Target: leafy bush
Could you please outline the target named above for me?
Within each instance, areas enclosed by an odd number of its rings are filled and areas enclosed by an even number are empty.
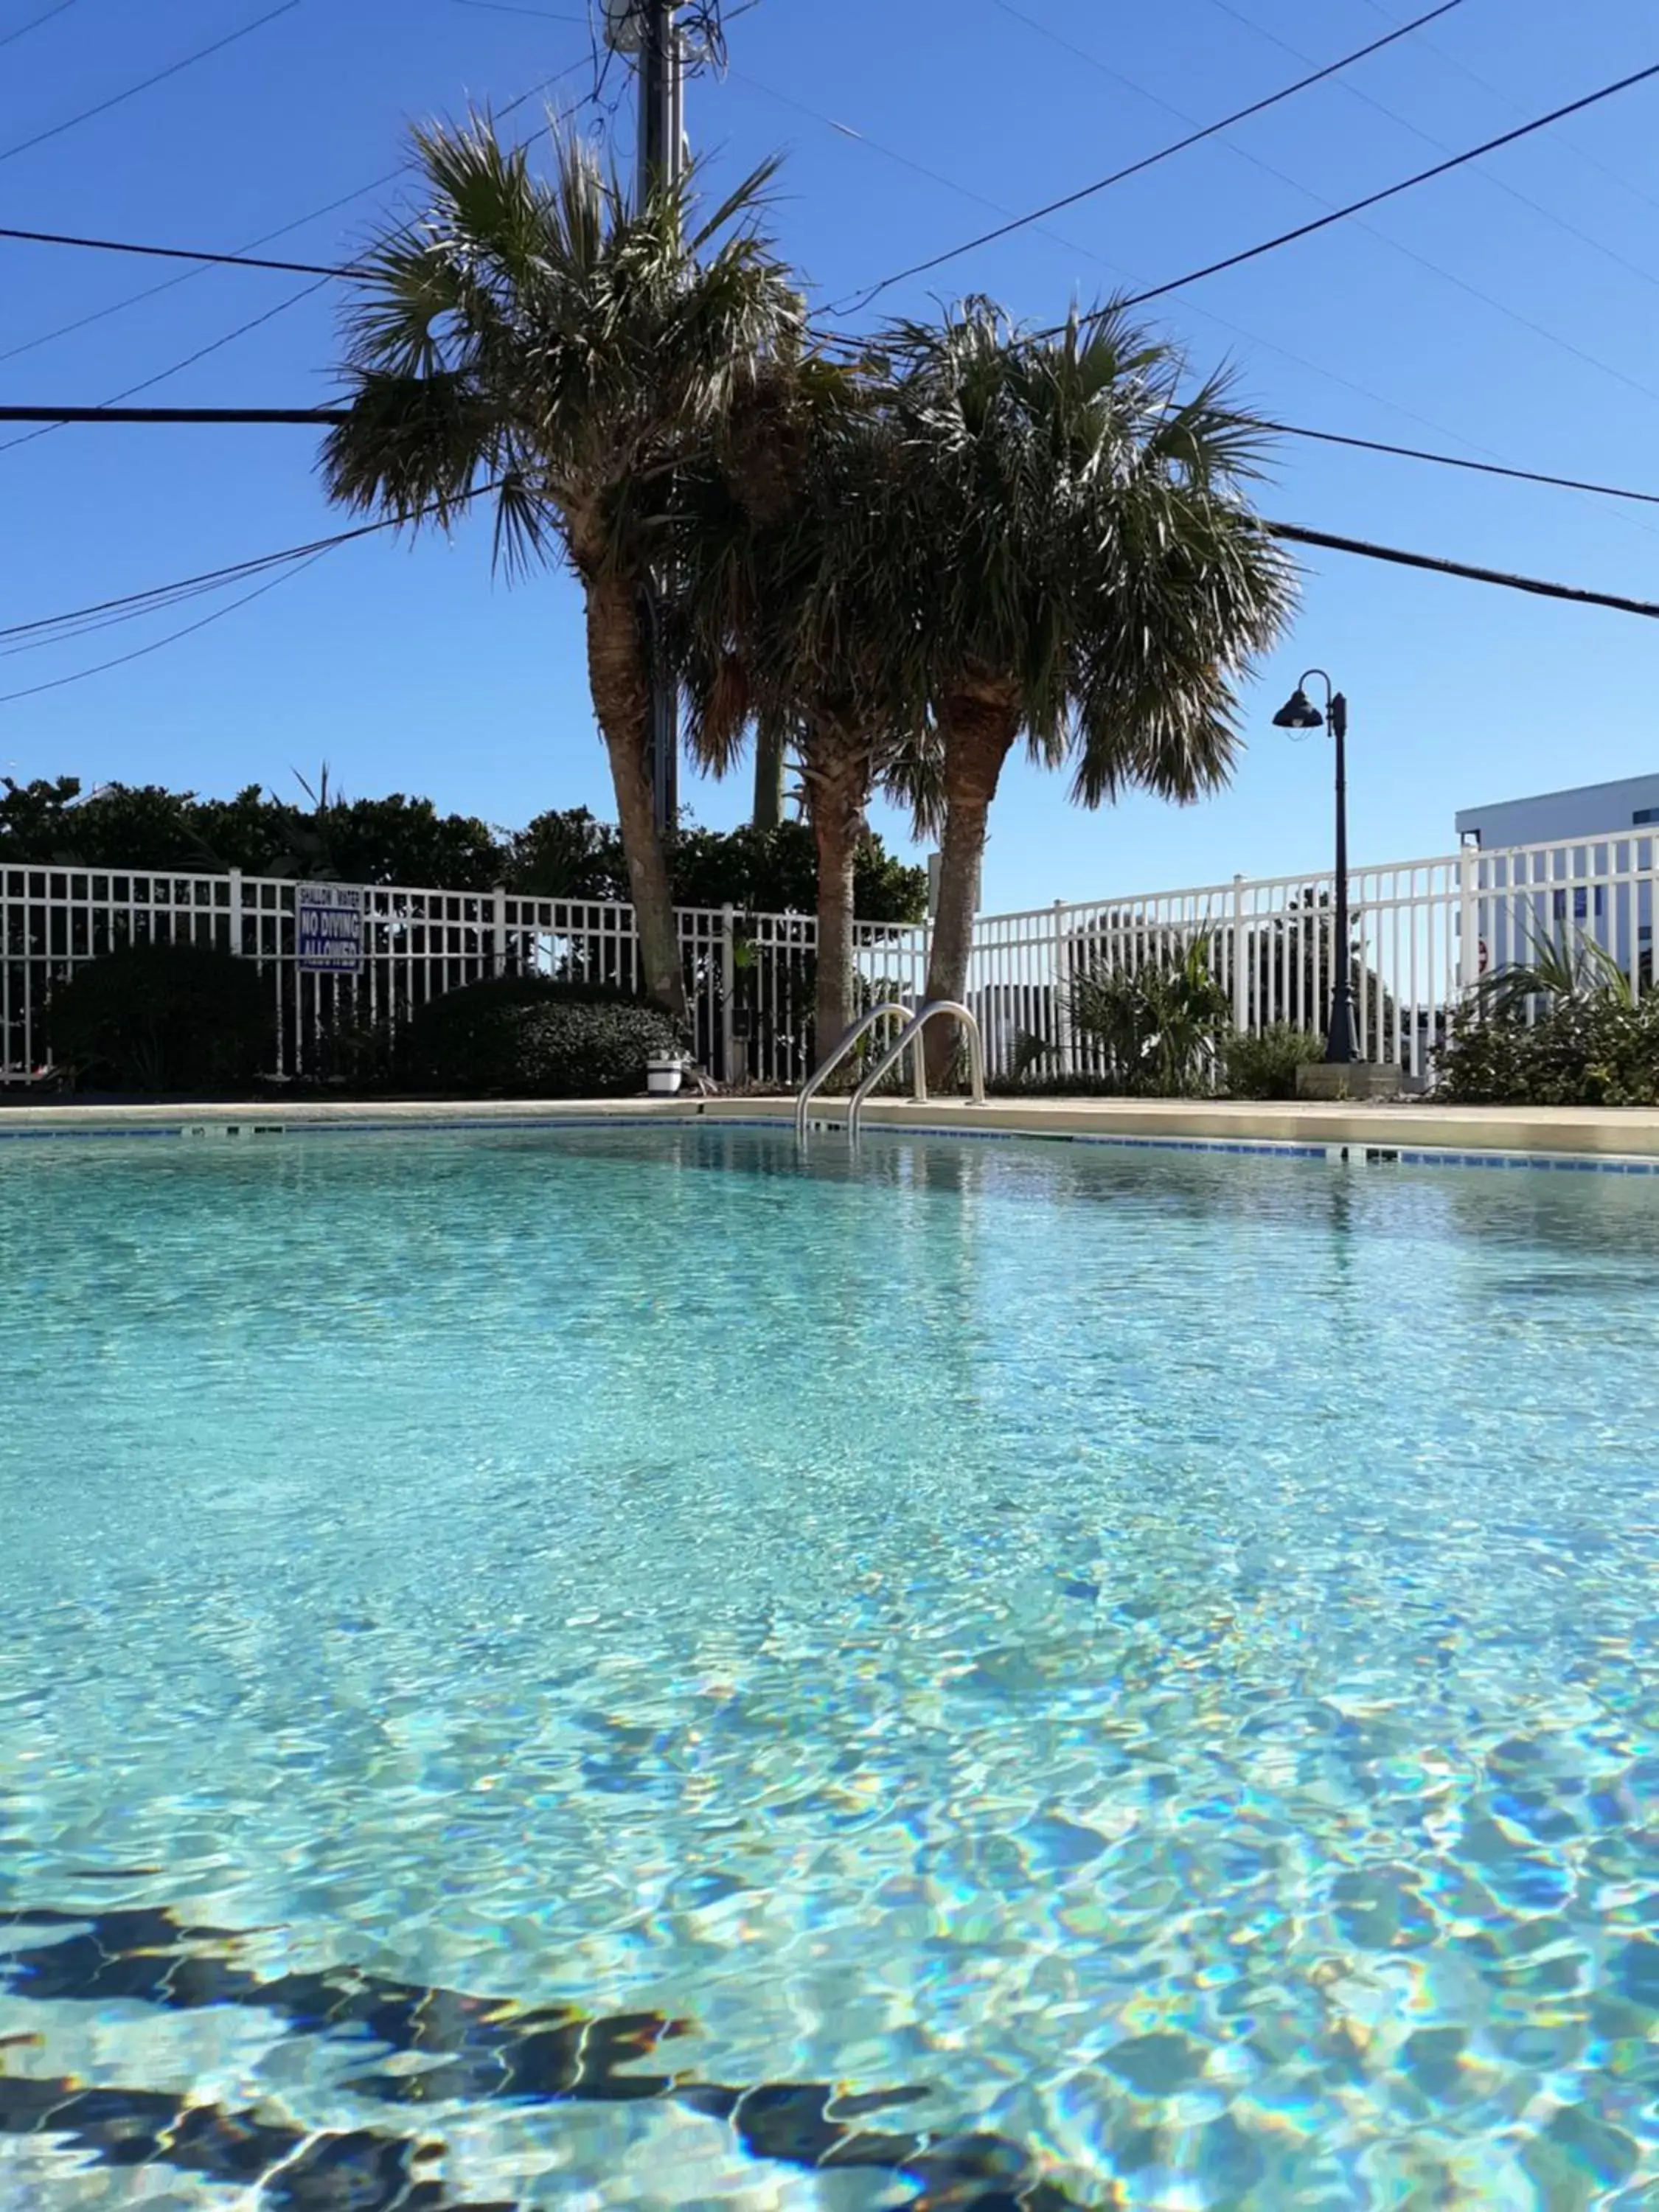
[[[399,1079],[428,1088],[487,1095],[551,1097],[597,1097],[628,1095],[644,1090],[648,1056],[683,1048],[672,1022],[650,1006],[592,986],[556,982],[533,976],[507,976],[477,984],[432,999],[416,1013],[398,1045]]]
[[[987,1077],[987,1096],[1013,1098],[1112,1097],[1122,1096],[1121,1086],[1115,1079],[1100,1076],[1010,1073]]]
[[[1297,1076],[1298,1068],[1321,1060],[1325,1048],[1321,1037],[1291,1023],[1273,1023],[1257,1034],[1237,1032],[1226,1040],[1221,1052],[1226,1089],[1231,1097],[1257,1100],[1287,1100],[1297,1097]]]
[[[1559,998],[1529,1027],[1520,1012],[1487,1012],[1480,1005],[1459,1011],[1452,1019],[1449,1039],[1439,1059],[1437,1097],[1451,1103],[1478,1104],[1653,1106],[1659,1103],[1659,994],[1634,1005],[1613,993]]]
[[[1129,1096],[1183,1097],[1206,1094],[1212,1088],[1218,1048],[1231,1014],[1228,996],[1213,970],[1211,939],[1203,936],[1147,949],[1138,965],[1104,961],[1076,976],[1067,997],[1073,1031],[1104,1064],[1101,1073],[1117,1092]]]
[[[45,1030],[49,1053],[82,1086],[143,1091],[195,1091],[240,1085],[271,1069],[276,1059],[274,996],[270,981],[251,962],[191,943],[131,944],[80,967],[53,991],[46,1011]]]
[[[1472,1003],[1455,1013],[1439,1060],[1437,1096],[1453,1103],[1492,1104],[1652,1106],[1659,1103],[1659,994],[1637,999],[1636,988],[1612,952],[1582,931],[1554,939],[1540,932],[1528,939],[1528,957],[1480,980]]]

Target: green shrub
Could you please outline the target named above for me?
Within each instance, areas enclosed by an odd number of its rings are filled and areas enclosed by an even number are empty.
[[[1094,1097],[1118,1097],[1123,1095],[1121,1084],[1112,1077],[1085,1075],[1026,1073],[1011,1073],[987,1077],[988,1096],[1012,1098]]]
[[[1486,1013],[1478,1005],[1456,1012],[1438,1063],[1437,1097],[1452,1103],[1492,1104],[1650,1106],[1659,1104],[1659,994],[1635,1004],[1612,993],[1557,1000],[1528,1027],[1520,1011]]]
[[[644,1091],[648,1055],[682,1049],[682,1041],[669,1018],[647,1005],[594,987],[556,982],[532,976],[507,976],[477,984],[432,999],[416,1012],[398,1045],[398,1080],[436,1090],[507,1097],[595,1097],[628,1095]]]
[[[274,984],[250,961],[196,945],[150,942],[128,945],[79,967],[53,990],[46,1011],[45,1037],[52,1059],[82,1087],[153,1092],[205,1091],[243,1084],[275,1068],[276,1051]]]
[[[1273,1023],[1258,1033],[1234,1033],[1223,1045],[1222,1060],[1227,1093],[1235,1098],[1267,1101],[1293,1099],[1297,1095],[1297,1069],[1322,1060],[1325,1046],[1319,1036],[1290,1023]]]
[[[1228,1024],[1230,1000],[1214,969],[1212,939],[1204,934],[1186,942],[1178,939],[1146,947],[1137,964],[1103,957],[1076,975],[1066,995],[1073,1035],[1103,1062],[1103,1075],[1115,1091],[1125,1096],[1184,1097],[1207,1095],[1213,1088],[1217,1048]]]

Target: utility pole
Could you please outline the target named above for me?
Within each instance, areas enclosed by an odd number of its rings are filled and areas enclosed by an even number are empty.
[[[639,190],[641,204],[657,184],[673,185],[683,175],[683,47],[676,24],[676,0],[637,0],[636,21],[639,45]]]
[[[639,112],[639,204],[643,207],[653,191],[678,185],[684,174],[684,46],[676,21],[676,0],[635,0],[631,28],[638,40]],[[659,834],[667,836],[677,828],[678,813],[679,707],[678,683],[667,658],[659,616],[660,594],[652,589],[645,616],[653,664],[653,779],[654,810]]]

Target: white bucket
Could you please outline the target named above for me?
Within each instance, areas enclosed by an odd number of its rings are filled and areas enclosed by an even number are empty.
[[[647,1060],[647,1092],[653,1095],[674,1095],[682,1088],[684,1066],[682,1059],[676,1055],[654,1055]]]

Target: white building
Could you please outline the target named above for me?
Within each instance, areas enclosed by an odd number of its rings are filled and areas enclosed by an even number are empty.
[[[1480,862],[1481,965],[1498,967],[1528,958],[1532,944],[1542,938],[1559,944],[1577,931],[1597,939],[1628,969],[1634,954],[1650,946],[1653,918],[1651,884],[1632,882],[1633,873],[1651,872],[1659,858],[1659,773],[1466,809],[1455,817],[1461,842],[1492,856]]]
[[[1469,808],[1455,816],[1459,839],[1486,848],[1544,844],[1659,823],[1659,773]]]

